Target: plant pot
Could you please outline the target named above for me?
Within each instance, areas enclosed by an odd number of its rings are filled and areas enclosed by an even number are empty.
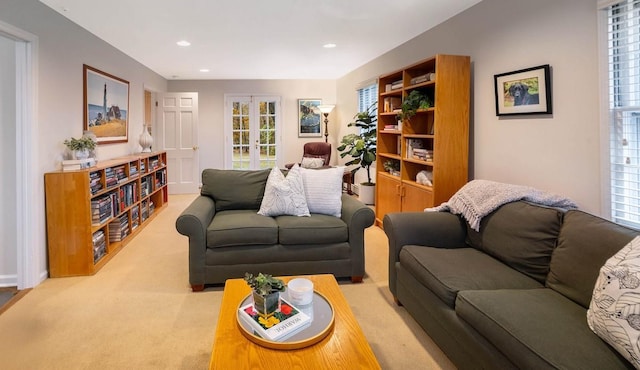
[[[271,293],[265,296],[259,294],[253,291],[254,306],[259,315],[266,318],[272,316],[279,308],[279,292]]]
[[[89,157],[89,153],[90,154],[88,149],[82,149],[80,150],[75,150],[74,153],[75,159],[86,159]]]
[[[361,183],[359,189],[359,200],[363,203],[367,205],[373,205],[375,202],[375,184],[371,185],[365,183]]]

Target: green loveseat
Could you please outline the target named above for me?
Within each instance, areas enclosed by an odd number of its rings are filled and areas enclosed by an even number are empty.
[[[175,222],[178,232],[189,237],[189,281],[193,291],[202,290],[206,284],[222,284],[226,279],[243,277],[245,272],[287,275],[331,273],[338,277],[350,277],[353,282],[361,282],[364,274],[364,229],[372,225],[375,218],[373,211],[355,198],[342,193],[341,217],[312,213],[310,217],[284,216],[269,217],[256,214],[260,208],[270,170],[246,171],[207,169],[202,172],[202,192],[182,213]]]
[[[385,215],[383,222],[389,241],[389,287],[396,301],[401,304],[460,369],[608,369],[631,368],[631,364],[589,329],[586,317],[599,270],[607,260],[636,236],[639,232],[578,210],[563,211],[518,201],[505,204],[481,220],[479,232],[475,231],[459,216],[446,212],[395,213]]]

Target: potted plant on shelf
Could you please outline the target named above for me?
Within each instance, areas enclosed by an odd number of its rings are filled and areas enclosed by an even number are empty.
[[[427,95],[418,90],[412,90],[404,99],[401,105],[401,111],[398,115],[398,118],[402,120],[408,120],[412,117],[417,113],[418,109],[426,109],[430,108],[432,104],[431,101]]]
[[[251,288],[254,301],[254,306],[259,315],[266,318],[272,316],[279,309],[279,293],[285,290],[285,285],[283,280],[273,277],[272,275],[260,273],[256,276],[250,273],[246,273],[244,279]]]
[[[360,184],[359,193],[359,197],[362,202],[366,204],[373,204],[375,189],[375,184],[372,180],[370,172],[370,167],[376,160],[377,128],[377,103],[373,103],[366,111],[357,113],[354,117],[355,121],[348,124],[348,128],[354,126],[360,130],[359,133],[345,135],[342,139],[341,145],[336,149],[341,152],[341,159],[350,155],[353,159],[345,163],[346,166],[353,165],[360,165],[352,170],[352,177],[361,168],[365,169],[367,174],[367,181]]]
[[[79,139],[73,138],[65,140],[64,143],[67,147],[74,155],[74,159],[85,159],[89,157],[89,151],[95,149],[96,145],[95,141],[91,139],[93,138],[83,136]]]

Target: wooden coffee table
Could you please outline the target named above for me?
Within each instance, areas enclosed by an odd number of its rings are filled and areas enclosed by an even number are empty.
[[[319,342],[306,348],[290,350],[280,350],[263,347],[250,341],[241,333],[237,323],[237,311],[239,304],[250,292],[250,288],[243,279],[231,279],[226,281],[213,346],[210,369],[330,369],[334,368],[347,369],[381,369],[376,359],[333,275],[328,274],[303,276],[314,282],[314,289],[330,300],[335,312],[334,330]],[[286,282],[295,276],[281,278]]]

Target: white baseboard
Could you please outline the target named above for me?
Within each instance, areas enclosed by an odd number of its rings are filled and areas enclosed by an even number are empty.
[[[0,287],[13,287],[17,286],[17,275],[0,275]]]

